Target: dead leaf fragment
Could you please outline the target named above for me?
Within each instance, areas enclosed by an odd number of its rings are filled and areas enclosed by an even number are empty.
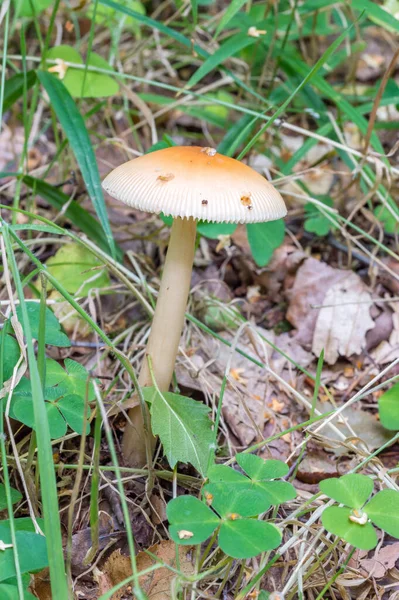
[[[327,290],[334,284],[343,280],[346,276],[348,272],[341,270],[332,268],[323,262],[313,258],[309,258],[302,263],[297,272],[294,284],[288,294],[290,302],[286,317],[297,330],[295,338],[298,343],[308,350],[311,349],[316,320],[319,309],[313,307],[323,303]]]
[[[296,476],[298,480],[308,484],[317,484],[324,479],[338,476],[336,462],[329,459],[324,453],[318,452],[309,452],[300,463]]]
[[[369,450],[373,450],[388,442],[392,436],[390,432],[384,428],[374,415],[364,410],[350,407],[341,413],[339,417],[334,420],[334,424],[341,433],[347,438],[351,438],[353,444],[364,443]],[[318,402],[316,406],[320,412],[328,412],[334,410],[333,405],[329,402]],[[338,441],[342,441],[342,439],[337,433],[332,430],[325,430],[324,434],[330,439]],[[340,445],[333,448],[324,448],[328,451],[331,451],[338,455],[346,452],[345,448]],[[355,436],[359,438],[359,442],[352,438]]]
[[[132,574],[130,558],[121,554],[119,549],[110,555],[97,576],[99,587],[99,597],[103,594]],[[162,567],[140,577],[140,586],[150,600],[170,600],[171,596],[172,581],[177,575],[166,567]],[[175,543],[168,540],[152,546],[147,550],[165,564],[176,567],[176,558]],[[179,570],[184,574],[189,575],[194,573],[194,566],[191,547],[187,546],[179,546]],[[147,552],[139,552],[136,558],[138,571],[144,571],[157,562]],[[124,597],[129,586],[126,586],[112,596],[112,600],[120,600]]]
[[[318,315],[313,339],[312,350],[315,355],[319,356],[323,348],[325,353],[325,361],[329,364],[335,364],[339,356],[349,357],[355,354],[359,354],[366,348],[366,333],[374,327],[374,322],[370,317],[371,295],[362,281],[356,274],[350,272],[339,282],[329,288],[323,302],[323,306]]]
[[[243,378],[241,374],[245,373],[245,369],[243,368],[232,368],[230,371],[230,375],[234,380],[243,385],[247,384],[247,379]]]
[[[360,561],[361,566],[373,577],[377,579],[384,577],[387,570],[394,568],[396,563],[399,559],[399,542],[395,542],[384,547],[370,559],[366,558]]]
[[[393,311],[391,316],[393,328],[392,329],[389,337],[389,341],[384,340],[376,347],[372,353],[372,356],[378,364],[384,364],[392,361],[399,357],[399,304],[395,302],[388,303]]]

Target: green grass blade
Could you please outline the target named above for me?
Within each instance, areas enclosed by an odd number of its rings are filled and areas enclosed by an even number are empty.
[[[69,219],[94,242],[105,251],[109,251],[108,241],[97,220],[87,211],[79,205],[76,201],[72,200],[64,214]],[[61,210],[66,203],[70,201],[69,196],[64,193],[58,188],[42,180],[33,177],[29,175],[25,175],[22,179],[23,183],[33,190],[35,194],[39,195],[58,210]],[[116,256],[117,260],[121,260],[123,255],[122,249],[116,244]]]
[[[227,59],[234,55],[241,50],[253,44],[257,41],[256,38],[250,36],[246,33],[244,34],[240,33],[231,37],[216,50],[214,54],[210,55],[200,67],[195,72],[186,84],[185,88],[189,89],[196,84],[209,73],[223,63]]]
[[[367,119],[361,115],[357,108],[353,106],[321,76],[315,73],[312,79],[312,85],[317,88],[320,92],[337,105],[340,109],[360,130],[364,134],[366,133],[368,125]],[[294,60],[284,57],[282,60],[282,64],[289,64],[291,68],[295,68],[297,73],[304,75],[307,70],[306,64],[299,60]],[[374,131],[370,140],[374,150],[384,155],[384,149],[376,133]],[[382,156],[382,160],[387,164],[388,160]]]
[[[25,73],[18,73],[6,80],[4,87],[3,110],[4,112],[10,109],[15,102],[23,95],[24,91],[24,85]],[[36,75],[35,71],[31,70],[26,73],[26,89],[30,89],[34,84],[36,79]]]
[[[52,594],[58,600],[68,600],[68,588],[65,573],[60,522],[58,508],[57,490],[51,442],[41,383],[33,345],[30,325],[20,277],[14,254],[11,246],[10,233],[15,236],[6,222],[2,219],[1,224],[2,233],[5,243],[11,271],[21,307],[23,326],[26,338],[27,353],[32,389],[33,405],[37,435],[37,444],[42,497],[43,514],[45,523],[44,527],[47,541]]]
[[[198,0],[191,0],[192,15],[193,19],[194,25],[196,25],[198,20]]]
[[[110,0],[99,0],[99,4],[106,6],[133,18],[147,26],[158,31],[182,44],[184,46],[190,49],[190,53],[193,49],[201,58],[209,58],[209,53],[198,45],[192,43],[192,40],[162,23],[136,12],[125,6],[119,4]],[[264,103],[265,101],[264,97],[260,94],[259,94],[233,73],[223,67],[227,75],[230,75],[237,85],[259,100]],[[111,71],[107,72],[112,75],[116,74]]]
[[[254,145],[259,138],[270,126],[285,110],[297,94],[316,74],[323,66],[329,58],[339,46],[348,34],[353,26],[353,24],[343,32],[329,47],[323,54],[310,71],[306,75],[303,80],[282,105],[272,116],[270,119],[259,131],[246,146],[240,154],[238,158],[240,161]]]
[[[162,23],[135,11],[129,8],[111,0],[99,0],[99,4],[106,6],[116,11],[124,14],[133,18],[152,29],[155,29],[185,46],[191,49],[192,48],[192,44],[191,40],[182,34],[165,25]],[[194,45],[194,49],[199,55],[204,56],[208,54],[203,49],[196,45]]]
[[[39,70],[37,74],[50,99],[53,108],[68,138],[81,172],[89,194],[106,237],[112,256],[115,257],[115,245],[107,213],[96,159],[84,121],[67,89],[55,76],[48,72]]]
[[[356,10],[364,11],[368,18],[368,19],[386,29],[393,32],[399,32],[399,20],[395,18],[392,14],[383,8],[373,1],[367,0],[352,0],[351,4],[353,8],[358,9]]]
[[[245,115],[230,127],[226,134],[217,147],[219,153],[229,156],[233,156],[236,150],[245,140],[250,134],[258,119],[257,117],[253,117],[250,115]]]
[[[230,4],[228,5],[227,9],[219,23],[215,33],[216,38],[226,27],[231,20],[242,7],[246,4],[247,0],[231,0]]]

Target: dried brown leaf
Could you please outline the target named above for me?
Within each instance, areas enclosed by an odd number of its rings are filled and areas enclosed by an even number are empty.
[[[380,549],[378,553],[376,552],[374,556],[370,559],[366,558],[360,561],[361,566],[369,573],[370,577],[373,577],[377,579],[384,577],[387,570],[394,568],[397,561],[399,561],[399,542],[394,542]]]
[[[121,554],[119,549],[112,553],[103,566],[101,572],[97,576],[99,587],[99,595],[103,594],[132,574],[130,558]],[[177,575],[166,567],[162,567],[140,577],[140,585],[150,600],[170,600],[172,581]],[[166,540],[152,546],[147,550],[155,555],[160,562],[176,568],[176,547],[174,542]],[[192,554],[192,548],[188,546],[179,546],[179,571],[187,575],[194,574],[194,564]],[[136,558],[138,571],[144,571],[158,562],[145,552],[139,552]],[[112,600],[120,600],[126,592],[128,585],[113,595]]]
[[[374,415],[363,410],[350,407],[341,413],[340,417],[334,420],[334,425],[348,438],[352,438],[356,436],[365,444],[370,451],[380,447],[392,438],[392,433],[384,428]],[[328,412],[335,409],[330,402],[318,402],[317,407],[320,412]],[[328,430],[328,438],[339,441],[343,441],[333,430]],[[333,449],[333,453],[341,454],[345,451],[341,445]],[[328,451],[332,448],[326,448]],[[327,429],[325,434],[327,436]]]
[[[298,269],[293,287],[287,294],[290,301],[289,307],[287,313],[287,318],[297,330],[295,338],[298,343],[308,350],[311,349],[316,320],[319,310],[312,307],[315,305],[322,305],[328,288],[342,280],[346,277],[347,271],[335,269],[322,262],[312,258],[308,258]]]
[[[374,322],[370,317],[371,295],[362,281],[356,274],[350,272],[340,281],[331,286],[326,293],[323,304],[318,315],[313,340],[312,351],[318,356],[324,348],[325,361],[329,364],[334,364],[340,356],[350,357],[354,354],[359,354],[366,348],[366,333],[374,327]]]

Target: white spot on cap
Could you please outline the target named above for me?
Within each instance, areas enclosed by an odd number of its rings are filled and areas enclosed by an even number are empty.
[[[200,151],[202,152],[207,154],[207,155],[212,157],[216,155],[217,151],[216,149],[209,147],[205,147]]]

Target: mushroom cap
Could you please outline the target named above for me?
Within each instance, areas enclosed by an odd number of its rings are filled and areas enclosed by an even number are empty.
[[[113,197],[134,208],[153,213],[163,213],[169,216],[216,222],[249,223],[268,221],[278,219],[286,215],[286,207],[280,194],[264,177],[243,163],[218,153],[214,149],[191,146],[174,146],[147,154],[123,164],[109,173],[103,182],[103,188]]]

